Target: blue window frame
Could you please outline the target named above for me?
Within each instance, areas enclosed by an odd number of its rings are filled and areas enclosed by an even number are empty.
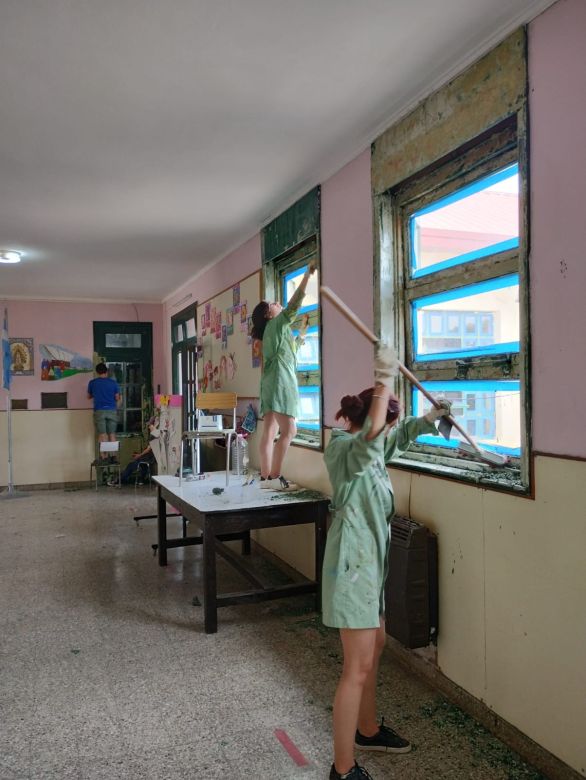
[[[411,304],[413,329],[413,359],[430,361],[519,352],[520,344],[518,337],[519,325],[518,296],[519,274],[511,274],[482,282],[445,291],[413,300]],[[459,305],[458,309],[453,308],[455,304]]]
[[[409,224],[411,278],[417,278],[455,266],[519,247],[519,164],[513,164],[471,183],[411,214]]]
[[[515,380],[501,380],[499,381],[439,381],[423,382],[422,386],[435,397],[443,397],[452,402],[452,413],[462,427],[485,449],[512,456],[518,457],[521,453],[520,440],[520,430],[518,426],[520,399],[520,382]],[[453,430],[449,441],[441,437],[426,434],[418,437],[417,442],[436,447],[456,448],[459,443],[459,433]],[[419,390],[412,388],[412,407],[414,415],[421,416],[430,409],[430,404]]]

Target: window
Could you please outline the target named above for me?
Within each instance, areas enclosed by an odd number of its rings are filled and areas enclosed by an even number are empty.
[[[398,346],[406,364],[432,395],[445,397],[452,402],[452,414],[481,447],[510,457],[510,467],[497,473],[492,469],[454,456],[460,435],[453,429],[449,440],[429,435],[420,437],[403,460],[429,470],[440,470],[476,481],[501,481],[516,491],[527,489],[528,413],[526,399],[526,342],[527,324],[524,261],[524,214],[523,187],[515,122],[510,120],[435,166],[387,192],[390,217],[385,226],[393,232],[395,264],[395,322],[386,330],[403,335]],[[404,385],[406,412],[419,416],[429,410],[429,403],[417,389]]]
[[[319,304],[319,271],[316,271],[309,280],[304,300],[296,318],[291,327],[297,346],[297,374],[300,400],[297,421],[298,431],[296,441],[315,446],[321,443],[321,375]],[[310,262],[316,260],[315,242],[311,242],[308,246],[275,264],[275,269],[280,281],[280,299],[285,307],[297,289]],[[300,329],[307,322],[307,328],[304,338],[300,337]]]
[[[302,306],[292,327],[293,334],[297,341],[297,374],[300,399],[295,444],[318,448],[323,446],[322,424],[323,414],[321,368],[321,330],[319,296],[319,263],[320,191],[319,186],[310,192],[262,230],[262,243],[264,278],[264,299],[277,300],[286,306],[297,288],[309,264],[313,262],[317,268],[316,273],[310,278]],[[300,328],[306,324],[307,328],[303,341],[297,340]]]
[[[194,430],[196,413],[195,406],[195,397],[197,390],[197,336],[196,319],[197,303],[187,307],[172,317],[171,324],[172,346],[172,375],[173,393],[183,395],[183,431]]]

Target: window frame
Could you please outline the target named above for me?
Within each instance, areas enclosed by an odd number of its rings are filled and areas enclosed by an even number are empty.
[[[183,431],[195,430],[196,424],[196,417],[195,400],[198,389],[197,376],[197,337],[198,333],[197,312],[197,302],[193,302],[171,317],[172,371],[172,393],[181,395],[183,399],[182,408],[182,421]],[[189,337],[187,325],[192,320],[194,324],[194,335]],[[176,337],[178,327],[181,331],[181,338]],[[180,361],[181,375],[178,369],[178,361]]]
[[[381,337],[395,345],[402,360],[421,381],[452,380],[514,379],[520,382],[521,434],[521,457],[511,461],[512,468],[498,472],[490,467],[450,456],[449,449],[416,444],[393,465],[424,471],[522,493],[530,492],[530,422],[528,273],[527,268],[528,244],[528,171],[525,146],[514,115],[379,196],[377,202],[380,232],[378,246],[378,273],[375,281],[380,307],[377,312]],[[441,268],[422,275],[413,275],[409,215],[512,163],[519,165],[519,243],[517,247]],[[519,274],[519,352],[502,352],[464,357],[416,359],[412,302],[423,297],[510,275]],[[412,393],[406,380],[400,377],[399,390],[407,414],[411,413]]]
[[[278,301],[284,304],[281,281],[291,272],[306,266],[311,262],[315,263],[317,275],[321,274],[320,261],[320,245],[319,234],[315,233],[296,246],[264,264],[264,277],[265,299]],[[298,376],[302,375],[302,383],[297,382],[299,387],[320,387],[319,409],[320,419],[317,430],[302,426],[297,418],[297,433],[291,444],[317,451],[323,451],[324,443],[324,406],[322,372],[323,367],[322,352],[323,337],[321,311],[321,297],[318,291],[318,304],[314,312],[310,312],[309,328],[317,327],[319,342],[319,366],[315,369],[297,371]],[[291,324],[291,329],[295,332],[296,324],[304,316],[302,312]]]

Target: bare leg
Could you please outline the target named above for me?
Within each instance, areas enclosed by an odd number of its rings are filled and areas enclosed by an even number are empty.
[[[259,450],[261,465],[261,477],[266,479],[269,475],[273,477],[280,475],[271,473],[271,465],[273,457],[274,441],[278,428],[278,422],[274,412],[267,412],[264,416],[264,422],[263,429],[259,446]]]
[[[335,694],[333,712],[334,734],[334,761],[336,769],[341,775],[350,771],[354,765],[354,744],[360,708],[365,684],[375,664],[375,648],[378,629],[341,629],[340,634],[344,652],[344,662],[342,674]]]
[[[380,617],[380,627],[376,634],[376,638],[374,650],[374,660],[373,665],[366,679],[364,686],[360,705],[358,721],[358,729],[362,735],[368,737],[373,736],[379,732],[379,726],[377,720],[376,695],[376,686],[379,662],[380,656],[385,645],[386,638],[384,618]]]
[[[297,430],[295,418],[275,412],[273,413],[278,423],[280,433],[280,437],[274,446],[270,471],[271,477],[277,477],[281,475],[284,458],[293,438],[295,437]]]

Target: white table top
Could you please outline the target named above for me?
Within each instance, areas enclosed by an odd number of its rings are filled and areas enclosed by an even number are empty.
[[[247,509],[264,508],[277,505],[285,505],[291,503],[304,503],[327,499],[327,496],[316,491],[302,488],[298,491],[288,492],[261,489],[259,480],[249,485],[243,485],[247,477],[230,475],[228,488],[226,485],[226,476],[224,471],[206,473],[204,479],[190,480],[183,479],[180,486],[178,477],[166,475],[152,477],[153,481],[159,484],[175,496],[202,512],[221,511],[229,511],[234,508]],[[214,488],[223,490],[218,496],[212,492]]]

